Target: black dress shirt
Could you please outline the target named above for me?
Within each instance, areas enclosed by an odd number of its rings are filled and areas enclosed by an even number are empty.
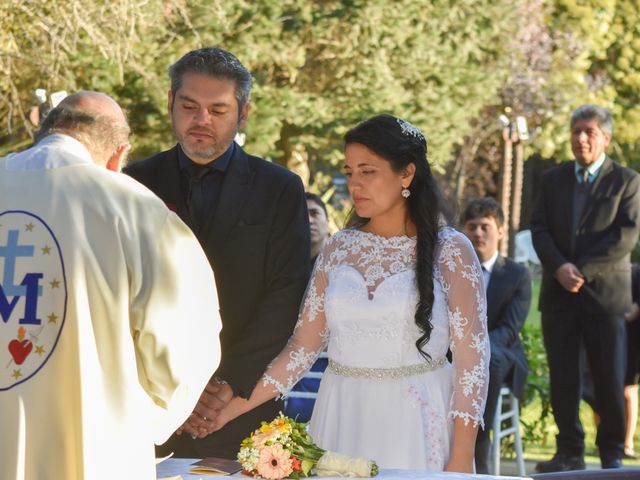
[[[186,155],[179,145],[178,150],[178,162],[180,171],[182,191],[186,202],[190,207],[189,213],[191,222],[190,226],[196,234],[215,212],[226,172],[235,149],[235,145],[233,141],[228,149],[221,156],[205,165],[201,165],[194,162]]]

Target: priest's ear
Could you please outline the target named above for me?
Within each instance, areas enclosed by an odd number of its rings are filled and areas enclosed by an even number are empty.
[[[114,153],[110,156],[105,165],[107,169],[115,172],[119,172],[126,163],[126,159],[129,152],[131,148],[131,144],[125,144],[118,147]]]

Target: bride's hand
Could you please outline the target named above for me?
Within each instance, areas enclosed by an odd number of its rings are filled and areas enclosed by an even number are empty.
[[[209,434],[221,429],[228,423],[247,411],[248,401],[240,397],[233,397],[224,408],[219,410],[215,418],[207,422],[207,426]]]
[[[453,458],[451,458],[449,462],[446,466],[444,470],[446,472],[474,473],[475,473],[473,466],[473,462],[463,461],[459,461]]]
[[[198,416],[194,411],[190,415],[176,432],[177,435],[187,434],[188,435],[195,439],[198,438],[203,438],[208,435],[207,429],[205,428],[206,422],[198,418]]]
[[[208,434],[210,434],[218,431],[224,427],[230,420],[225,419],[222,415],[222,410],[219,415],[213,420],[208,422],[207,429],[208,427]]]
[[[195,419],[198,421],[193,421],[194,417],[190,417],[191,421],[184,422],[190,427],[182,429],[191,434],[192,438],[197,438],[201,439],[223,428],[232,418],[229,418],[228,412],[226,416],[223,412],[224,409],[219,409],[212,413],[213,417],[208,417],[204,418],[202,417]]]

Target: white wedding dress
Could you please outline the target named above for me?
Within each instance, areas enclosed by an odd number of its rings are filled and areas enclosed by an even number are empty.
[[[453,438],[453,418],[458,417],[474,425],[481,424],[488,380],[489,350],[486,328],[486,309],[482,273],[476,255],[466,237],[447,226],[440,231],[434,271],[434,298],[431,339],[423,348],[430,357],[430,361],[421,356],[414,344],[421,334],[414,319],[418,297],[414,267],[416,240],[405,236],[386,238],[354,229],[343,230],[330,238],[318,260],[304,300],[294,334],[283,351],[270,365],[259,388],[274,388],[284,396],[312,364],[319,353],[326,347],[330,364],[323,377],[310,424],[310,433],[318,445],[328,450],[375,460],[381,468],[393,468],[443,470],[448,460]],[[445,360],[448,348],[452,350],[453,364]]]

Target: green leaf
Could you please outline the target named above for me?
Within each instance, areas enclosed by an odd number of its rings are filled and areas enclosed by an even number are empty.
[[[310,460],[305,459],[301,461],[301,469],[305,476],[309,476],[309,473],[313,467],[314,467],[317,462]]]

